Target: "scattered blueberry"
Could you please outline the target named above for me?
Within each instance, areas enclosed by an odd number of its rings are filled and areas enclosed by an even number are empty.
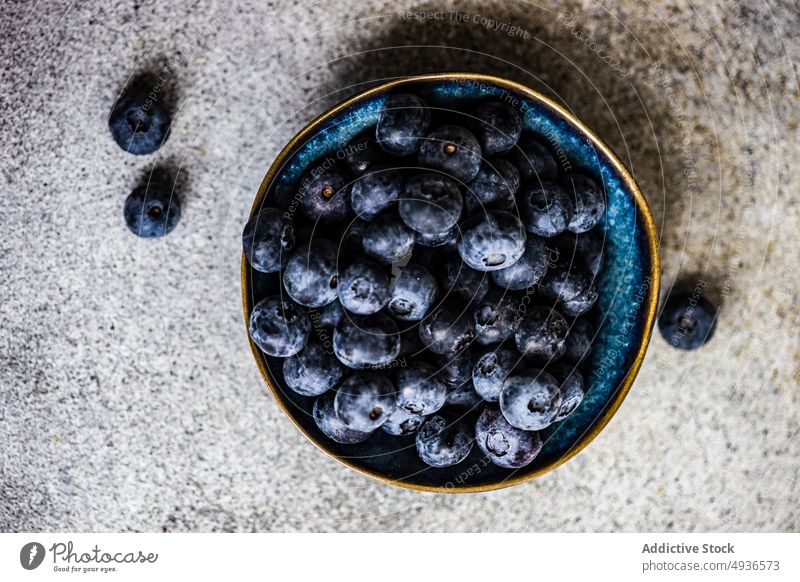
[[[305,396],[317,396],[333,388],[343,377],[345,369],[332,353],[315,340],[308,343],[304,349],[295,355],[286,358],[283,362],[283,372],[286,383],[293,391]]]
[[[473,111],[473,115],[476,119],[474,126],[475,134],[485,155],[490,156],[497,155],[509,151],[517,142],[522,132],[522,119],[516,110],[506,103],[494,101],[480,105]]]
[[[549,255],[544,241],[535,235],[528,235],[524,252],[518,261],[509,267],[491,272],[492,280],[499,286],[512,291],[527,289],[540,282],[546,274],[548,269],[548,259]]]
[[[561,396],[562,400],[558,415],[556,417],[555,422],[566,419],[579,406],[583,399],[585,394],[584,389],[584,381],[583,377],[577,368],[570,364],[560,362],[547,369],[560,385]]]
[[[686,350],[692,350],[702,347],[712,336],[715,329],[717,309],[708,298],[702,295],[702,287],[688,290],[680,290],[672,293],[668,298],[662,308],[658,321],[658,329],[666,341],[676,348]]]
[[[498,408],[486,406],[477,421],[475,431],[476,443],[481,451],[496,465],[504,468],[515,469],[529,465],[536,457],[543,447],[543,443],[538,433],[521,430],[509,424]]]
[[[500,395],[500,408],[504,417],[512,426],[524,430],[542,430],[554,422],[560,411],[562,402],[562,398],[558,383],[553,376],[543,370],[535,369],[527,369],[516,373],[506,379]]]
[[[517,295],[494,288],[480,301],[476,303],[473,313],[473,317],[475,333],[475,342],[484,345],[499,343],[512,336],[517,326],[519,318],[518,312],[521,305],[521,300]]]
[[[123,150],[136,155],[142,155],[154,152],[165,142],[169,135],[171,119],[168,111],[156,100],[149,98],[147,90],[136,88],[119,98],[112,110],[108,122],[113,139]]]
[[[519,170],[521,178],[524,183],[531,183],[546,180],[554,180],[558,174],[558,168],[555,160],[549,150],[538,140],[534,134],[524,132],[517,143],[508,153],[508,157],[516,166]]]
[[[337,299],[337,248],[335,244],[327,240],[317,239],[295,249],[291,255],[282,274],[283,285],[290,297],[299,304],[308,307],[321,307]]]
[[[464,223],[457,247],[462,259],[471,267],[479,271],[494,271],[511,266],[521,257],[525,249],[526,233],[519,218],[507,212],[499,211],[492,211],[482,216],[473,216]]]
[[[414,242],[413,232],[393,213],[388,213],[378,217],[365,228],[362,238],[363,251],[370,257],[382,263],[387,264],[397,263],[409,258],[413,250]]]
[[[376,140],[382,149],[394,155],[401,156],[411,155],[416,152],[429,129],[431,116],[430,111],[424,101],[415,95],[402,93],[390,96],[382,109],[376,129]]]
[[[497,402],[506,379],[520,363],[522,358],[516,350],[508,347],[502,347],[495,349],[491,349],[480,356],[473,367],[472,374],[472,383],[477,393],[488,402]]]
[[[530,233],[545,237],[553,237],[565,231],[572,221],[575,211],[572,199],[557,183],[543,181],[531,183],[525,190],[519,202],[521,213],[526,230]]]
[[[373,315],[363,316],[345,316],[334,329],[333,340],[334,353],[341,362],[350,368],[379,367],[387,366],[397,358],[400,352],[400,337],[397,325],[391,318],[381,312]]]
[[[580,318],[571,323],[569,332],[565,341],[565,347],[564,358],[569,361],[577,364],[583,361],[591,352],[595,336],[595,331],[593,326],[586,318]]]
[[[523,318],[518,325],[515,335],[516,348],[525,356],[537,360],[555,360],[561,357],[566,349],[565,343],[569,328],[567,321],[558,311],[544,307],[534,307],[527,310]]]
[[[349,181],[341,167],[323,164],[306,173],[301,180],[298,194],[301,207],[305,215],[315,222],[334,222],[346,218],[350,211],[349,198]]]
[[[421,320],[432,306],[438,295],[438,289],[434,277],[423,267],[412,262],[402,267],[398,267],[399,272],[393,281],[388,304],[388,310],[392,316],[402,321],[416,321]]]
[[[366,315],[378,312],[390,301],[390,280],[385,268],[375,263],[364,260],[356,260],[348,266],[341,272],[337,285],[338,296],[343,307],[350,312],[361,315]]]
[[[394,385],[385,375],[369,372],[358,372],[346,379],[337,390],[334,400],[334,409],[338,418],[349,428],[360,431],[370,432],[380,427],[389,417],[395,409],[396,398]]]
[[[371,167],[369,172],[363,174],[351,185],[350,192],[352,209],[359,217],[367,221],[371,221],[400,197],[403,189],[403,179],[400,171],[387,166],[376,166]]]
[[[473,134],[464,128],[452,125],[437,128],[430,132],[420,146],[418,160],[420,166],[440,171],[450,175],[463,183],[470,182],[477,174],[480,168],[482,157],[481,147]]]
[[[126,224],[130,231],[143,238],[155,238],[163,236],[172,231],[180,220],[181,212],[180,198],[173,194],[170,187],[162,181],[153,179],[147,184],[138,187],[127,197],[124,207],[124,216]]]
[[[342,444],[354,444],[362,442],[369,438],[372,432],[367,432],[355,430],[348,427],[339,419],[335,412],[334,405],[335,393],[330,391],[315,399],[313,407],[313,417],[315,422],[318,427],[327,437],[336,442]]]
[[[423,462],[434,467],[445,467],[459,463],[465,459],[471,451],[474,439],[474,432],[463,420],[449,423],[444,417],[436,415],[429,418],[417,432],[416,441],[416,447],[419,455]]]
[[[398,206],[400,216],[408,227],[419,233],[427,235],[441,235],[454,227],[460,218],[463,207],[463,198],[460,190],[456,182],[450,178],[442,174],[427,172],[416,176],[408,180],[405,186],[403,196]]]
[[[251,266],[256,270],[267,273],[280,271],[288,259],[288,256],[295,244],[295,232],[292,223],[286,219],[281,211],[271,208],[264,208],[247,222],[242,237],[244,252]]]
[[[516,167],[509,161],[502,159],[491,159],[482,164],[477,175],[465,188],[466,195],[465,200],[466,208],[470,214],[483,213],[490,209],[513,211],[516,204],[515,195],[519,187],[520,175]]]
[[[411,435],[417,432],[420,427],[426,420],[425,416],[411,414],[398,407],[395,410],[381,427],[382,430],[393,436],[404,436]]]
[[[574,233],[582,233],[591,229],[600,222],[605,211],[606,204],[604,191],[595,181],[588,177],[580,174],[568,174],[562,181],[562,185],[569,196],[573,198],[575,209],[572,219],[568,226],[568,230]]]
[[[436,354],[454,354],[466,348],[474,338],[474,329],[470,313],[462,303],[452,300],[447,300],[430,313],[419,325],[419,331],[420,339],[427,349]]]
[[[395,382],[397,390],[397,407],[409,413],[426,416],[438,411],[445,403],[447,395],[447,387],[442,379],[438,375],[435,367],[427,363],[419,361],[398,369],[395,375]]]
[[[283,300],[278,296],[271,296],[262,300],[253,307],[249,322],[250,335],[256,345],[269,356],[280,357],[287,357],[296,354],[306,345],[311,329],[311,323],[305,312],[298,306],[292,302]]]

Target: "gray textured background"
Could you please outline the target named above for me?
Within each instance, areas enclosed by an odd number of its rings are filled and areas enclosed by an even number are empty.
[[[429,2],[201,2],[3,2],[0,13],[2,48],[0,222],[0,530],[302,530],[479,531],[714,530],[797,531],[800,527],[800,393],[798,151],[798,6],[796,0],[621,2]],[[240,232],[254,194],[274,154],[303,124],[338,100],[379,79],[439,68],[484,71],[513,77],[562,101],[610,143],[630,166],[647,195],[660,228],[665,292],[676,281],[706,280],[712,296],[722,304],[716,337],[699,353],[678,353],[656,336],[633,390],[613,422],[591,446],[563,467],[532,483],[489,494],[452,497],[412,492],[375,483],[340,466],[307,444],[265,392],[249,351],[240,312],[238,265]],[[129,77],[166,66],[171,67],[164,94],[177,111],[171,140],[156,154],[139,158],[123,153],[107,135],[107,112]],[[172,235],[160,241],[138,240],[125,230],[121,211],[124,197],[154,166],[180,171],[184,218]],[[442,11],[427,21],[397,16],[400,9]],[[483,17],[500,22],[498,31],[480,23]]]

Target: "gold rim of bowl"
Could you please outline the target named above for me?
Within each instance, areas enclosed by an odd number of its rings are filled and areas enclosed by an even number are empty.
[[[532,472],[509,478],[497,483],[448,487],[423,485],[390,479],[379,473],[358,466],[346,459],[333,454],[304,429],[296,420],[282,400],[280,393],[264,364],[259,349],[248,335],[248,339],[261,376],[276,402],[300,432],[324,453],[357,472],[385,483],[420,491],[459,493],[490,491],[512,486],[538,477],[562,465],[583,450],[605,427],[616,413],[629,391],[642,364],[651,336],[657,307],[660,278],[660,265],[655,224],[644,196],[630,173],[609,147],[591,130],[578,119],[552,100],[519,83],[498,77],[482,74],[450,72],[411,76],[386,82],[353,96],[322,114],[307,125],[282,149],[264,177],[251,209],[250,216],[258,210],[271,182],[297,144],[304,141],[329,119],[351,106],[377,95],[404,85],[422,82],[464,80],[484,82],[517,92],[552,110],[590,140],[608,159],[633,196],[644,225],[650,253],[650,286],[646,304],[646,317],[643,337],[632,364],[619,388],[601,416],[567,453]],[[251,312],[249,305],[250,271],[246,258],[242,253],[241,266],[242,300],[246,328]]]

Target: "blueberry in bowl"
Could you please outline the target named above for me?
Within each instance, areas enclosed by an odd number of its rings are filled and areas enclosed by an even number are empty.
[[[564,109],[529,88],[504,79],[477,74],[447,73],[416,76],[384,83],[344,101],[309,124],[280,153],[263,179],[243,232],[242,295],[252,352],[269,391],[300,431],[325,452],[352,469],[385,482],[418,490],[453,492],[485,491],[524,482],[559,466],[587,446],[609,422],[631,388],[646,351],[655,318],[659,283],[659,263],[654,225],[647,204],[628,170],[602,141]],[[703,327],[688,320],[681,303],[664,310],[667,330]]]

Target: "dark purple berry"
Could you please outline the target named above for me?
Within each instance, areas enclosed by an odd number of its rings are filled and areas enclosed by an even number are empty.
[[[475,363],[472,372],[472,383],[477,393],[488,402],[497,402],[506,379],[521,362],[521,355],[512,348],[506,347],[501,347],[497,349],[492,349],[482,354]]]
[[[365,316],[350,316],[346,315],[334,329],[333,340],[334,353],[341,362],[351,368],[378,367],[385,367],[392,363],[398,356],[400,352],[400,336],[396,323],[388,316],[382,313]]]
[[[341,273],[337,285],[337,289],[340,302],[346,310],[359,315],[367,315],[378,312],[390,301],[390,279],[385,267],[379,265],[370,261],[362,260],[357,260],[345,268]]]
[[[267,273],[280,271],[287,261],[295,243],[295,233],[293,224],[284,217],[283,213],[273,208],[265,208],[249,220],[244,229],[242,237],[244,253],[252,267],[259,271]]]
[[[278,296],[271,296],[262,300],[253,307],[249,322],[250,335],[256,345],[267,355],[277,357],[288,357],[297,353],[305,347],[311,331],[311,322],[305,312],[297,305],[289,301],[283,300]]]
[[[399,199],[403,189],[403,180],[400,171],[389,167],[376,165],[353,182],[350,191],[352,209],[358,217],[368,221],[372,220],[393,203]]]
[[[407,366],[398,369],[395,375],[395,381],[397,392],[397,407],[411,414],[426,416],[434,413],[444,406],[447,394],[447,387],[443,381],[438,375],[435,367],[425,362],[412,362]]]
[[[543,447],[543,443],[538,433],[521,430],[508,423],[498,408],[493,406],[484,409],[477,421],[475,432],[476,442],[480,450],[496,465],[504,468],[515,469],[529,465],[536,457]]]
[[[420,339],[427,349],[436,354],[454,354],[466,348],[474,338],[474,330],[471,315],[461,302],[448,300],[431,312],[419,325],[419,331]]]
[[[337,248],[335,244],[327,240],[317,239],[295,249],[290,256],[282,275],[283,285],[290,297],[299,304],[308,307],[321,307],[337,299]]]
[[[443,416],[431,416],[417,432],[416,441],[416,447],[419,455],[423,462],[434,467],[445,467],[459,463],[467,457],[472,449],[474,438],[474,430],[463,421],[456,421],[450,424]]]
[[[475,303],[473,315],[476,342],[483,345],[498,343],[512,336],[518,324],[521,300],[517,295],[494,288],[480,301]]]
[[[606,207],[606,200],[604,191],[595,181],[588,177],[580,174],[571,174],[564,177],[561,183],[563,188],[574,201],[575,211],[567,229],[574,233],[582,233],[588,231],[600,222]]]
[[[557,183],[544,181],[542,182],[532,182],[525,190],[519,201],[520,210],[525,227],[528,232],[543,237],[553,237],[565,231],[569,226],[574,214],[574,205],[571,197]]]
[[[370,257],[381,263],[389,264],[402,262],[410,257],[414,247],[414,234],[394,213],[387,213],[378,217],[365,228],[362,238],[363,251]]]
[[[390,96],[383,107],[376,128],[376,140],[380,147],[391,154],[399,156],[413,155],[418,149],[421,141],[428,131],[430,124],[430,111],[424,101],[415,95],[402,93]]]
[[[521,222],[517,217],[507,212],[499,211],[492,211],[485,215],[476,215],[466,220],[463,225],[457,246],[458,251],[464,261],[471,267],[479,271],[493,271],[506,268],[512,265],[521,257],[525,250],[526,234]]]
[[[563,355],[566,348],[565,343],[569,328],[568,324],[564,317],[556,310],[544,307],[534,307],[527,310],[515,333],[515,342],[518,350],[526,357],[541,361],[556,360]]]
[[[552,375],[540,369],[527,369],[516,373],[506,379],[500,395],[500,408],[505,419],[513,426],[522,430],[542,430],[554,422],[560,411],[562,402],[562,398],[558,383]]]
[[[343,377],[345,369],[331,352],[327,350],[318,341],[308,343],[304,349],[297,354],[286,358],[283,363],[283,373],[286,383],[293,391],[305,396],[317,396],[333,388]]]
[[[454,227],[459,219],[463,208],[463,198],[457,183],[445,175],[429,172],[417,175],[408,180],[405,186],[403,196],[399,203],[398,208],[400,216],[408,227],[419,233],[429,235],[441,235]]]
[[[516,143],[521,135],[523,126],[522,119],[517,111],[509,105],[501,102],[494,101],[480,105],[473,111],[473,115],[476,119],[474,125],[474,131],[483,151],[484,155],[489,156],[500,154],[509,151]]]
[[[535,235],[528,235],[523,254],[517,262],[507,268],[494,271],[491,274],[493,281],[499,286],[512,291],[526,289],[540,282],[546,274],[548,269],[548,260],[549,254],[544,241]]]
[[[365,432],[370,432],[380,427],[394,411],[396,402],[395,389],[391,381],[384,375],[368,372],[359,372],[346,379],[337,390],[334,400],[334,409],[338,418],[349,428]]]
[[[694,289],[674,291],[668,298],[662,308],[658,321],[658,329],[666,341],[675,348],[686,350],[692,350],[702,347],[712,336],[715,329],[717,309],[708,298],[702,295],[702,287],[698,286]]]
[[[327,437],[336,442],[342,444],[356,444],[364,441],[369,438],[371,432],[358,431],[347,427],[337,416],[334,409],[334,405],[335,393],[330,391],[315,399],[313,407],[313,417],[315,422],[318,427]]]
[[[546,180],[554,180],[558,174],[558,168],[555,160],[550,152],[537,138],[534,134],[524,132],[517,143],[509,152],[507,157],[517,166],[523,183],[531,183]]]
[[[480,145],[474,135],[466,129],[458,126],[449,125],[440,127],[431,131],[421,143],[418,155],[418,161],[420,166],[440,171],[451,176],[462,183],[470,182],[477,174],[480,168],[482,157]]]
[[[342,220],[349,214],[350,208],[349,202],[350,192],[349,181],[342,169],[337,166],[323,164],[313,168],[302,177],[297,195],[304,214],[314,222],[334,222]]]

